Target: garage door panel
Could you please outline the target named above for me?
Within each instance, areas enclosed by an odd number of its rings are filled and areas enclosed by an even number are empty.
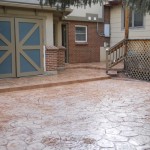
[[[22,41],[31,29],[34,27],[35,23],[29,23],[23,22],[19,22],[19,41]]]
[[[2,64],[3,61],[6,61],[4,60],[8,58],[7,57],[11,54],[11,51],[7,51],[4,53],[3,54],[0,58],[0,63]],[[11,56],[12,58],[12,55]]]
[[[0,78],[5,77],[14,77],[16,76],[15,59],[15,49],[14,32],[14,19],[12,18],[8,18],[0,17]]]
[[[40,67],[37,66],[35,62],[34,62],[32,58],[30,58],[31,56],[30,57],[23,51],[20,52],[21,55],[19,56],[23,55],[21,56],[25,56],[24,57],[37,71],[40,71]],[[20,62],[21,64],[21,60],[20,58]],[[21,68],[23,67],[22,65]],[[36,59],[37,59],[37,58],[36,57]]]
[[[0,72],[1,76],[3,74],[8,74],[12,72],[12,55],[11,54],[5,59],[4,60],[1,64],[0,67],[1,67]]]
[[[8,39],[9,42],[11,42],[11,22],[10,22],[8,18],[8,20],[6,19],[2,19],[0,22],[0,33],[7,39]]]
[[[26,49],[28,50],[23,50],[28,56],[28,58],[29,56],[31,60],[32,59],[37,66],[40,67],[41,63],[40,56],[40,49]]]
[[[7,46],[7,45],[2,39],[1,37],[0,42],[0,46]]]
[[[17,57],[17,62],[18,60],[17,67],[17,76],[25,76],[38,74],[42,74],[43,73],[42,52],[43,54],[42,47],[42,41],[41,37],[42,35],[41,30],[42,22],[38,20],[26,19],[17,18],[16,20],[15,18],[16,28],[16,39]]]
[[[17,18],[1,17],[0,18],[0,78],[5,77],[16,77],[32,75],[43,74],[43,62],[42,58],[43,54],[42,47],[43,49],[42,38],[42,20]]]
[[[36,45],[39,45],[40,43],[40,35],[39,37],[40,33],[39,28],[38,26],[37,28],[26,41],[26,42],[22,45],[27,46],[31,45],[29,46],[34,45],[32,46]]]
[[[20,53],[20,66],[22,66],[20,69],[21,74],[22,73],[29,72],[33,72],[37,71],[33,65],[22,55]]]
[[[8,51],[5,50],[1,50],[0,53],[0,58]]]

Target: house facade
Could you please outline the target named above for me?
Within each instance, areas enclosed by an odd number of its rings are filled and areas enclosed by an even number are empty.
[[[66,62],[71,63],[82,63],[99,62],[105,60],[105,50],[104,46],[109,44],[110,38],[110,27],[110,12],[109,7],[98,4],[94,5],[90,6],[92,7],[86,6],[86,8],[82,7],[76,8],[78,7],[72,7],[73,10],[72,13],[65,17],[64,18],[64,27],[66,32],[65,34],[67,38],[66,39],[64,44],[67,48],[66,55]]]
[[[124,31],[125,33],[124,26],[125,22],[123,21],[125,20],[124,13],[124,9],[120,3],[116,3],[116,2],[117,1],[113,0],[109,2],[110,10],[110,21],[111,31],[110,42],[110,46],[113,46],[120,41],[124,39]],[[147,14],[142,14],[138,12],[132,11],[130,11],[129,28],[129,39],[150,39],[150,16],[147,12]]]
[[[17,77],[49,73],[57,73],[57,70],[63,68],[65,63],[85,63],[105,61],[106,55],[106,47],[111,47],[123,39],[124,39],[124,10],[119,1],[113,0],[108,1],[104,6],[97,4],[90,7],[89,6],[76,8],[78,7],[67,8],[64,12],[59,11],[54,7],[45,6],[41,7],[38,0],[31,0],[27,3],[26,0],[1,0],[0,3],[0,78],[7,77]],[[150,15],[148,14],[144,15],[133,11],[130,14],[130,24],[129,39],[146,39],[150,38]],[[63,48],[66,47],[66,50]]]
[[[111,6],[110,7],[110,13],[111,33],[110,44],[111,48],[106,52],[106,60],[107,58],[106,64],[107,72],[114,66],[124,60],[125,71],[127,75],[131,77],[136,79],[150,81],[150,29],[150,15],[148,14],[143,14],[142,12],[135,10],[125,10],[124,5],[124,3],[120,3],[119,1],[115,0],[111,0],[107,5]],[[125,12],[128,11],[129,17],[129,36],[126,36],[128,31],[127,29],[125,33]]]
[[[41,7],[38,0],[31,0],[27,2],[26,0],[1,0],[0,3],[0,78],[5,77],[18,77],[32,75],[42,74],[47,71],[56,70],[56,68],[59,63],[55,57],[61,57],[61,53],[59,54],[59,48],[62,52],[62,48],[58,47],[54,47],[54,39],[59,45],[59,38],[61,34],[60,29],[61,31],[61,24],[60,26],[61,19],[64,14],[66,15],[70,13],[72,9],[67,9],[63,14],[54,7],[50,8],[49,6],[45,6]],[[57,34],[54,36],[55,32]],[[47,46],[48,52],[46,49]]]

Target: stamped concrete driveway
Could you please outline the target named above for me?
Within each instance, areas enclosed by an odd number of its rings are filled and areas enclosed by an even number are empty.
[[[131,81],[113,80],[99,81],[61,86],[41,89],[7,93],[0,93],[0,150],[115,150],[149,150],[150,148],[150,83],[138,81]]]

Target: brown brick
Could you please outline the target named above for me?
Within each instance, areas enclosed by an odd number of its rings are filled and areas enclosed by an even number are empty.
[[[97,23],[95,22],[70,21],[68,21],[68,40],[69,58],[69,63],[82,63],[99,62],[100,60],[100,47],[103,47],[104,42],[108,42],[109,44],[110,39],[108,38],[102,37],[104,36],[99,36],[97,33]],[[87,43],[85,44],[80,45],[76,43],[75,42],[75,25],[83,25],[87,26]],[[109,7],[105,7],[104,10],[105,13],[104,18],[105,23],[110,23],[110,12]],[[99,23],[99,32],[102,33],[104,32],[104,21],[103,23]]]
[[[66,48],[64,47],[57,47],[59,48],[58,53],[57,67],[59,68],[60,67],[65,67],[65,54]]]
[[[47,47],[46,52],[46,71],[50,71],[57,70],[57,65],[58,53],[57,55],[58,51],[58,48],[54,47]]]
[[[65,50],[67,50],[63,47],[57,47],[59,48],[52,46],[54,47],[49,47],[51,46],[47,47],[46,52],[46,71],[55,71],[59,69],[59,67],[65,67]]]

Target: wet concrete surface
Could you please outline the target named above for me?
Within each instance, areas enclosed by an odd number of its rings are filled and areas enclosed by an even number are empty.
[[[57,72],[59,73],[55,75],[45,75],[33,76],[17,78],[8,78],[0,79],[0,92],[2,91],[3,93],[4,89],[11,91],[12,88],[17,88],[28,86],[28,89],[32,89],[32,86],[36,86],[37,85],[43,87],[48,84],[55,84],[63,82],[63,83],[68,82],[81,82],[85,80],[97,79],[98,80],[105,78],[109,78],[109,77],[106,73],[106,68],[105,70],[106,64],[105,62],[100,62],[102,63],[94,63],[70,64],[66,64],[65,70]],[[116,69],[121,69],[123,68],[123,64],[122,63],[114,67],[118,68]]]
[[[109,76],[107,75],[105,70],[93,69],[89,69],[79,68],[77,69],[67,69],[63,71],[60,71],[58,74],[54,75],[42,75],[26,77],[16,78],[10,78],[0,79],[0,91],[3,89],[8,89],[28,86],[28,90],[29,89],[33,86],[39,86],[39,85],[43,86],[48,84],[52,84],[63,83],[77,81],[81,82],[85,80],[98,79],[105,78],[109,78]]]
[[[68,85],[60,86],[55,87],[17,92],[3,93],[0,94],[0,150],[149,150],[150,148],[150,83],[139,81],[129,81],[110,79],[109,80],[99,81]]]

